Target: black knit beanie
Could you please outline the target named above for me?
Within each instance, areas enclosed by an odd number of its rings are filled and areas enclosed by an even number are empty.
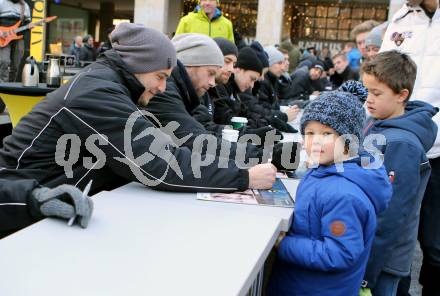
[[[251,70],[259,73],[262,74],[263,66],[255,51],[252,48],[248,47],[244,47],[239,51],[237,60],[236,67],[245,70]]]
[[[268,68],[269,66],[269,59],[268,55],[265,51],[261,44],[257,41],[253,41],[250,46],[255,52],[256,53],[259,60],[261,61],[263,68]]]

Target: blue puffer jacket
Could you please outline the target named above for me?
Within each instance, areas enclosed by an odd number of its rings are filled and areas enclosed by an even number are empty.
[[[268,295],[314,295],[351,296],[358,295],[376,228],[376,215],[385,209],[392,193],[391,185],[385,170],[383,166],[378,169],[362,169],[359,157],[343,163],[343,171],[338,171],[335,165],[318,167],[309,171],[302,180],[297,190],[294,221],[288,233],[279,246],[277,262],[275,264],[268,289]]]
[[[386,211],[379,216],[377,231],[366,272],[365,279],[368,283],[368,287],[374,287],[380,272],[384,271],[399,276],[405,276],[409,274],[414,250],[416,244],[419,219],[420,207],[430,174],[430,166],[425,153],[433,146],[437,133],[437,126],[431,118],[437,113],[437,109],[426,103],[419,101],[412,101],[407,104],[405,115],[387,120],[369,121],[367,135],[378,134],[385,135],[386,145],[377,147],[384,156],[384,164],[389,174],[394,176],[393,195],[389,206]]]

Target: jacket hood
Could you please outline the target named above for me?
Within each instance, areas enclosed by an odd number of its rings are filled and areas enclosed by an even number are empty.
[[[434,143],[437,133],[437,126],[432,118],[438,111],[438,109],[427,103],[420,101],[409,101],[405,109],[405,114],[398,117],[386,120],[379,120],[374,123],[374,127],[379,130],[387,128],[396,128],[408,131],[416,135],[419,140],[422,144],[426,152],[431,148]]]
[[[320,178],[332,175],[337,175],[346,179],[360,187],[369,199],[373,205],[377,214],[383,212],[387,207],[392,195],[392,186],[387,175],[385,168],[382,165],[379,169],[368,168],[366,165],[362,166],[361,160],[367,158],[373,163],[373,159],[367,154],[363,154],[355,158],[346,161],[342,163],[343,167],[342,171],[340,164],[336,165],[325,166],[321,165],[317,168],[311,171],[311,175]],[[364,167],[363,169],[359,169],[359,167]]]
[[[215,13],[211,21],[213,21],[221,17],[222,15],[222,11],[218,8],[217,7]],[[201,9],[200,5],[197,5],[194,11],[197,13],[199,13],[199,12],[207,19],[209,19],[205,12]]]
[[[134,75],[126,70],[125,64],[118,53],[114,49],[110,49],[102,53],[98,58],[97,63],[104,65],[110,68],[117,73],[119,77],[124,85],[129,91],[132,100],[136,105],[140,97],[145,90],[144,86],[142,85]]]

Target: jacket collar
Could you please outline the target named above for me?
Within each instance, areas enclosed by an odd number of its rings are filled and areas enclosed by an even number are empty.
[[[209,21],[209,18],[204,11],[200,6],[201,5],[197,5],[194,11],[200,15],[204,18]],[[210,21],[213,21],[221,17],[222,15],[222,13],[220,9],[218,8],[216,8],[216,11],[213,17]]]
[[[187,111],[191,114],[192,110],[200,104],[200,98],[198,97],[187,72],[184,65],[177,59],[177,66],[173,70],[170,78],[174,81],[178,89],[178,91],[185,105]]]
[[[279,78],[275,76],[272,72],[268,71],[265,76],[265,80],[266,79],[273,85],[275,85]]]
[[[144,86],[142,85],[134,75],[126,70],[126,65],[122,60],[119,54],[113,49],[109,49],[102,54],[98,59],[97,63],[104,65],[110,68],[115,71],[120,79],[122,84],[129,90],[131,99],[136,105],[140,97],[145,90]]]
[[[235,76],[236,75],[232,74],[229,80],[226,85],[226,88],[230,96],[232,95],[235,99],[240,100],[239,93],[240,95],[241,91],[237,84],[235,80]]]

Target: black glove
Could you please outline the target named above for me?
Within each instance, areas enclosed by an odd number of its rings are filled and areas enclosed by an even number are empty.
[[[299,161],[299,150],[298,153],[298,160],[296,158],[298,143],[294,142],[290,142],[286,143],[276,143],[273,149],[272,160],[272,164],[279,170],[294,170],[298,167]],[[285,151],[283,155],[283,150]]]
[[[264,146],[265,140],[266,142],[266,137],[272,134],[275,138],[273,142],[277,142],[283,139],[282,133],[276,129],[272,127],[268,126],[264,127],[258,128],[249,128],[245,127],[239,130],[240,132],[240,137],[243,135],[247,134],[256,135],[261,139],[261,146]],[[273,131],[275,132],[270,132]]]
[[[52,216],[67,219],[77,216],[77,220],[82,228],[86,228],[87,227],[93,211],[93,201],[89,196],[83,197],[83,193],[76,187],[69,185],[61,185],[53,189],[45,188],[45,187],[32,190],[32,202],[34,205],[34,211],[36,211],[42,216]]]
[[[283,132],[290,133],[297,133],[298,131],[286,122],[282,120],[275,116],[270,119],[270,124],[277,129]]]

